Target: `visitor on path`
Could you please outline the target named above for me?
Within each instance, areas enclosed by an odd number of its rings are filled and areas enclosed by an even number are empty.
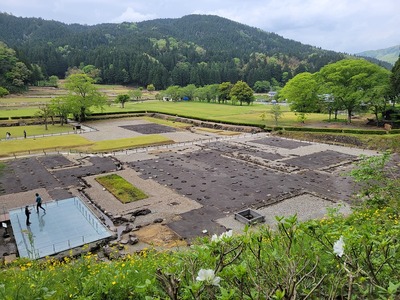
[[[23,132],[23,133],[25,140],[27,135],[27,134],[25,129]]]
[[[30,222],[30,215],[31,213],[29,209],[29,206],[26,206],[25,209],[26,220],[26,224],[28,227],[31,223]]]
[[[11,138],[11,133],[10,132],[6,132],[6,138],[7,140]]]
[[[42,199],[38,193],[34,194],[36,195],[36,202],[37,206],[36,204],[37,213],[39,213],[39,208],[41,208],[45,213],[46,211],[42,206]]]

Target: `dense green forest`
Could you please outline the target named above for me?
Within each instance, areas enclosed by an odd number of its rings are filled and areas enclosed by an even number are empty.
[[[304,71],[315,72],[328,63],[337,61],[344,58],[345,54],[324,50],[284,38],[278,35],[215,16],[191,15],[176,19],[160,19],[136,23],[102,24],[91,26],[74,24],[70,25],[55,21],[49,21],[38,18],[22,18],[0,12],[0,40],[15,51],[18,58],[28,66],[35,65],[39,67],[45,77],[54,75],[63,78],[68,68],[92,65],[99,69],[102,83],[114,84],[131,84],[143,86],[152,84],[158,89],[163,89],[171,85],[184,86],[191,83],[200,86],[215,83],[245,81],[252,87],[256,81],[268,81],[282,86],[291,78]]]

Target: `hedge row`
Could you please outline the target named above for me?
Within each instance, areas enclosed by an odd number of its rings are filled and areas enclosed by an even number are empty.
[[[27,119],[35,119],[35,117],[33,116],[13,116],[15,117],[11,117],[10,116],[11,120]]]
[[[257,127],[265,130],[266,131],[277,131],[282,130],[291,131],[314,132],[337,133],[360,134],[374,134],[379,135],[388,134],[385,130],[352,129],[328,128],[318,128],[296,127],[287,127],[279,126],[267,127],[261,124],[253,124],[242,122],[226,121],[214,120],[206,118],[190,116],[183,116],[175,114],[167,113],[161,113],[157,111],[147,110],[141,111],[112,112],[106,112],[92,113],[90,117],[105,117],[110,116],[110,118],[136,115],[148,114],[152,114],[167,115],[175,118],[179,118],[190,119],[207,122],[212,122],[222,124],[241,126],[246,126]],[[11,117],[11,120],[28,119],[35,118],[31,116],[20,116],[18,117]],[[400,134],[400,129],[393,129],[388,133],[392,134]],[[2,117],[0,120],[9,120],[9,117]]]
[[[123,116],[129,114],[135,114],[135,115],[147,113],[148,114],[153,114],[166,115],[177,118],[191,119],[200,121],[211,122],[215,123],[232,125],[241,126],[248,126],[257,127],[263,129],[265,128],[265,125],[255,124],[246,123],[242,122],[236,122],[226,121],[214,120],[206,118],[197,117],[191,116],[184,116],[176,114],[166,113],[161,113],[157,111],[145,110],[147,111],[122,112],[124,113],[118,112],[112,112],[94,113],[90,115],[93,116],[102,116],[106,117],[108,115],[119,115]]]
[[[336,133],[358,134],[364,134],[383,135],[388,133],[384,130],[379,130],[357,129],[350,129],[328,128],[319,128],[297,127],[288,127],[277,126],[273,127],[266,127],[265,130],[276,131],[282,130],[289,131],[314,132]],[[394,129],[389,132],[391,134],[398,134],[400,133],[400,129]]]

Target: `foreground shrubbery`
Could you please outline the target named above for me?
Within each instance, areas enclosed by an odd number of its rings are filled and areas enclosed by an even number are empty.
[[[356,209],[350,216],[345,217],[332,210],[325,219],[298,223],[295,217],[279,220],[276,230],[264,227],[257,231],[247,230],[243,235],[227,234],[201,239],[184,251],[158,252],[149,250],[111,262],[100,262],[95,254],[87,254],[75,260],[66,257],[62,262],[49,259],[44,262],[20,261],[2,269],[0,276],[0,298],[5,299],[231,299],[396,299],[400,291],[400,232],[398,203],[398,185],[390,185],[399,179],[392,177],[379,178],[383,172],[388,155],[362,162],[354,176],[363,182],[373,180],[373,184],[365,185],[361,193],[367,199],[364,206]]]

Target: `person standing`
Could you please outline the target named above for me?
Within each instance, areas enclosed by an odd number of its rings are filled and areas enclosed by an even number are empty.
[[[30,215],[31,213],[29,209],[29,206],[26,206],[25,209],[26,220],[26,224],[28,227],[31,223],[30,222]]]
[[[23,133],[25,140],[27,135],[27,134],[25,129],[23,132]]]
[[[42,206],[42,199],[38,193],[34,194],[36,195],[36,205],[37,213],[39,213],[39,208],[41,208],[45,213],[46,211]]]

